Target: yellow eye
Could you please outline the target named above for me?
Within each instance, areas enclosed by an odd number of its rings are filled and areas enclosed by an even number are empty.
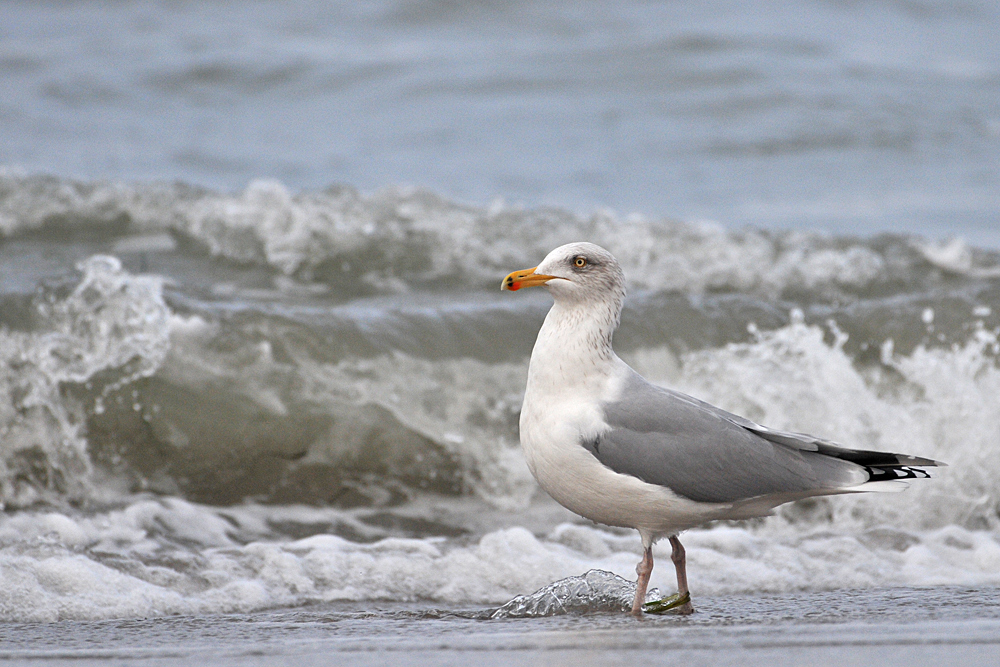
[[[582,256],[577,256],[574,260],[574,265],[579,268],[581,268],[587,265],[587,259]]]

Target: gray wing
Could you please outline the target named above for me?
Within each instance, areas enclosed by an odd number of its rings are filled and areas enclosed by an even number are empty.
[[[611,428],[593,441],[581,443],[608,468],[668,488],[680,495],[699,502],[732,502],[770,494],[833,490],[866,482],[871,477],[866,468],[869,463],[838,456],[837,452],[894,457],[898,455],[850,450],[810,436],[771,430],[686,395],[652,385],[634,373],[627,382],[620,401],[603,404],[605,420]],[[899,465],[899,459],[893,458],[893,465]]]
[[[816,452],[827,457],[832,457],[860,465],[871,472],[870,468],[885,469],[892,469],[910,466],[947,466],[945,463],[926,458],[903,454],[846,448],[838,443],[807,434],[777,430],[764,426],[681,393],[652,385],[636,374],[633,379],[638,379],[649,388],[665,392],[680,400],[689,402],[715,413],[773,443],[808,452]],[[897,475],[897,478],[911,477],[908,475]]]

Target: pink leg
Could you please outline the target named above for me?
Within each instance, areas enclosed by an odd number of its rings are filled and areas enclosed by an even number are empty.
[[[645,547],[643,558],[636,567],[637,579],[635,596],[632,608],[632,615],[641,616],[643,612],[642,608],[646,595],[651,573],[653,569],[653,565],[652,546]]]
[[[678,592],[679,596],[689,595],[688,584],[686,574],[686,556],[684,548],[676,536],[672,536],[669,540],[672,547],[671,559],[675,566],[677,578]],[[689,601],[684,604],[676,608],[678,613],[685,614],[690,614],[694,612],[692,604]]]

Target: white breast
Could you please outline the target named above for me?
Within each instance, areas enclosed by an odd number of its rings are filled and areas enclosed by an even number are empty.
[[[644,482],[634,476],[617,473],[606,467],[581,444],[609,429],[603,418],[601,403],[614,400],[620,395],[625,379],[632,371],[610,350],[596,350],[586,345],[586,332],[574,331],[575,336],[560,330],[557,308],[553,308],[541,330],[530,362],[528,380],[520,420],[520,439],[530,469],[542,488],[561,504],[581,516],[603,524],[635,528],[653,537],[676,532],[710,520],[721,508],[717,505],[694,502],[678,496],[666,488]]]

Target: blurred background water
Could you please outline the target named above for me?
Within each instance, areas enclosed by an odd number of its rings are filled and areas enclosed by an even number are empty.
[[[1000,9],[988,2],[643,3],[639,2],[98,2],[0,3],[0,503],[0,619],[90,619],[244,611],[325,601],[404,600],[449,605],[493,605],[596,566],[631,578],[640,547],[635,535],[580,522],[537,491],[518,448],[517,422],[529,351],[549,301],[546,294],[500,294],[498,281],[510,270],[532,266],[558,244],[585,238],[610,248],[624,265],[631,293],[615,345],[623,358],[649,377],[776,428],[810,432],[857,447],[901,451],[948,461],[950,468],[899,496],[823,499],[792,504],[767,521],[693,531],[687,537],[692,587],[703,595],[896,586],[1000,586],[1000,372],[995,361],[1000,347]],[[670,591],[670,569],[659,567],[653,584]]]
[[[728,227],[821,228],[842,232],[915,231],[997,245],[995,213],[1000,189],[1000,17],[992,2],[869,1],[751,2],[472,2],[397,0],[328,3],[300,0],[284,2],[3,2],[0,35],[2,162],[9,166],[86,180],[178,180],[231,191],[259,178],[276,178],[295,191],[343,183],[368,191],[405,183],[429,189],[446,198],[482,206],[498,199],[531,207],[550,204],[583,214],[605,206],[622,213],[718,221]]]

